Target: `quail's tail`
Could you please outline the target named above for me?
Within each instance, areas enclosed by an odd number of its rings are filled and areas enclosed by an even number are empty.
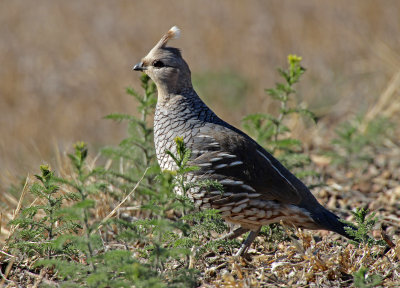
[[[318,210],[311,214],[314,221],[324,229],[332,231],[337,233],[349,239],[354,240],[355,240],[354,237],[350,235],[346,232],[345,227],[350,227],[348,228],[354,229],[354,228],[340,221],[340,218],[333,213],[321,206]]]

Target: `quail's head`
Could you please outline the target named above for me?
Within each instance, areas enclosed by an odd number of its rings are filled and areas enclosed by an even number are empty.
[[[172,94],[180,94],[184,89],[192,88],[190,68],[182,57],[180,50],[177,48],[165,46],[170,39],[175,39],[179,37],[181,31],[175,26],[169,30],[140,62],[133,67],[133,70],[138,71],[143,71],[154,81],[158,88],[159,94],[166,96]]]

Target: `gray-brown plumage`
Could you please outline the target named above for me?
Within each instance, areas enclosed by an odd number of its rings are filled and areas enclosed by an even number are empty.
[[[161,168],[171,170],[175,169],[175,163],[164,151],[176,151],[174,139],[178,136],[183,138],[186,145],[192,152],[190,165],[199,166],[199,170],[188,176],[189,182],[200,178],[216,180],[224,186],[224,194],[219,191],[191,190],[189,196],[198,207],[219,209],[223,218],[228,222],[239,224],[240,228],[230,234],[231,239],[249,230],[252,231],[237,254],[241,254],[245,252],[260,230],[261,226],[281,221],[301,228],[314,229],[324,229],[336,232],[347,237],[344,226],[335,215],[321,206],[305,185],[285,168],[282,164],[246,134],[220,119],[199,97],[193,89],[189,67],[182,57],[179,49],[165,46],[169,40],[179,35],[179,29],[173,26],[161,39],[142,61],[134,66],[134,70],[143,71],[156,83],[158,91],[158,99],[154,121],[154,135],[157,158]]]

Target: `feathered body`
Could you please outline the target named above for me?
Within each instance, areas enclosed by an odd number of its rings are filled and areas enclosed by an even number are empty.
[[[187,147],[192,151],[190,164],[201,168],[187,177],[190,182],[200,178],[216,180],[224,186],[224,192],[193,189],[189,195],[198,207],[219,209],[223,218],[227,221],[241,225],[243,231],[251,230],[256,234],[261,226],[281,221],[303,228],[312,229],[324,229],[336,232],[347,237],[344,226],[333,213],[321,206],[306,186],[283,166],[283,165],[245,133],[222,120],[202,101],[192,87],[190,70],[178,49],[166,46],[169,39],[175,38],[178,29],[174,26],[141,61],[134,69],[146,72],[156,84],[158,89],[158,100],[154,121],[154,135],[157,158],[161,168],[171,170],[176,169],[174,161],[164,151],[176,151],[174,139],[178,136],[183,138]]]

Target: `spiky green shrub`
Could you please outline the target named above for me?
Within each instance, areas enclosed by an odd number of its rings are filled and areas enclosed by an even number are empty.
[[[286,69],[278,69],[279,74],[284,78],[284,82],[276,84],[275,88],[266,89],[267,95],[273,100],[278,101],[280,105],[279,114],[276,116],[264,113],[256,114],[250,114],[243,119],[243,126],[255,139],[276,157],[289,169],[295,171],[298,177],[304,177],[310,174],[314,174],[314,172],[303,168],[311,162],[307,154],[302,153],[302,145],[301,141],[290,136],[290,128],[285,124],[287,120],[296,115],[302,115],[314,121],[318,120],[311,111],[293,102],[296,91],[293,86],[298,83],[305,70],[300,64],[302,59],[295,55],[288,55],[288,62],[289,67]]]
[[[59,184],[53,174],[48,165],[40,165],[41,174],[35,175],[37,181],[29,189],[32,194],[37,197],[37,201],[32,205],[23,209],[16,219],[9,222],[9,225],[14,226],[14,232],[7,241],[11,251],[18,251],[17,255],[21,257],[43,257],[50,258],[66,250],[70,251],[70,245],[65,245],[61,246],[57,244],[57,238],[64,234],[76,232],[79,228],[79,224],[75,223],[72,219],[65,218],[61,210],[64,200],[70,200],[75,199],[74,193],[59,193]]]
[[[86,162],[88,153],[87,145],[81,141],[75,145],[75,149],[74,153],[69,155],[76,176],[70,179],[53,177],[53,180],[63,185],[65,191],[69,191],[74,196],[73,201],[69,206],[61,207],[60,211],[65,219],[70,219],[81,228],[75,233],[62,234],[58,236],[55,242],[60,248],[66,245],[74,248],[76,255],[68,255],[76,257],[53,257],[38,261],[35,266],[43,266],[56,270],[61,286],[66,287],[77,287],[83,285],[90,287],[118,287],[114,285],[129,287],[124,276],[127,271],[122,269],[121,266],[127,268],[128,263],[133,264],[134,260],[126,253],[111,251],[104,252],[104,245],[100,234],[96,232],[100,221],[92,221],[96,205],[95,196],[105,192],[107,188],[107,184],[102,180],[105,170],[101,167],[89,168]],[[120,260],[118,265],[111,259],[114,257]],[[76,259],[81,259],[84,261],[76,261]],[[115,255],[110,258],[110,254]]]
[[[382,240],[376,240],[368,235],[372,234],[371,233],[378,220],[376,216],[375,217],[376,213],[371,213],[369,216],[369,209],[359,208],[358,207],[355,211],[351,211],[355,219],[355,224],[344,220],[340,221],[344,223],[349,227],[345,227],[346,232],[356,241],[351,241],[358,246],[361,243],[370,246],[375,245],[379,245],[386,246],[385,242]]]
[[[102,149],[102,154],[113,161],[112,165],[108,171],[109,178],[108,180],[118,187],[120,191],[130,191],[136,184],[146,169],[150,170],[146,174],[142,182],[142,186],[138,190],[139,194],[144,186],[150,187],[154,182],[155,177],[160,171],[155,156],[153,129],[149,124],[149,117],[153,115],[157,99],[156,90],[156,86],[144,72],[140,77],[142,89],[144,93],[140,93],[132,88],[127,88],[127,94],[135,98],[138,103],[138,117],[132,115],[115,113],[107,116],[105,118],[120,122],[123,121],[128,123],[127,133],[127,137],[123,139],[117,147],[106,147]]]

